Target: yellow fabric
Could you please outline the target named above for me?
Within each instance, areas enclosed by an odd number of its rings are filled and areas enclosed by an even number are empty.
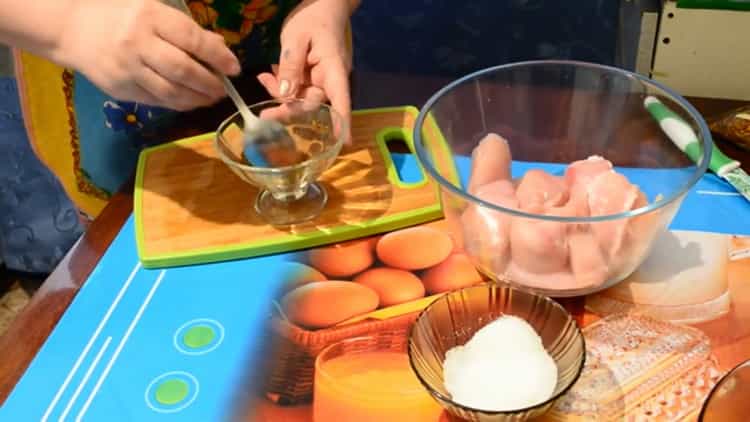
[[[77,161],[78,153],[78,141],[75,117],[72,101],[72,73],[61,67],[46,60],[25,52],[14,50],[16,76],[18,83],[22,110],[28,137],[35,152],[40,159],[58,178],[73,203],[83,212],[92,217],[97,216],[107,203],[107,196],[91,184],[81,175]]]

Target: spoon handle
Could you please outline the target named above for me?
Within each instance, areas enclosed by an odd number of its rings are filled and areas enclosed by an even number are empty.
[[[245,123],[245,129],[255,125],[259,119],[252,113],[230,80],[225,75],[221,75],[225,90],[239,111]]]
[[[239,111],[245,124],[245,129],[253,126],[258,122],[259,118],[252,113],[228,77],[224,75],[214,71],[214,73],[221,78],[226,92]],[[175,4],[184,13],[185,13],[192,18],[191,12],[185,0],[176,0],[169,3]]]

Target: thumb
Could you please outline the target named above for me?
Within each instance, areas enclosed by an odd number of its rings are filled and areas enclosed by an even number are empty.
[[[279,81],[279,95],[282,97],[293,96],[299,87],[303,84],[307,59],[309,44],[309,39],[303,38],[293,38],[286,40],[282,40],[281,57],[280,56],[277,78]]]

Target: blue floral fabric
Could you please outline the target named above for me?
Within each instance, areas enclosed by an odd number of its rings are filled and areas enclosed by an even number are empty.
[[[135,133],[144,128],[144,122],[151,120],[153,116],[153,111],[149,108],[134,102],[121,102],[113,100],[104,102],[103,109],[105,116],[105,125],[109,128],[115,131],[123,131],[129,135]]]
[[[175,116],[174,112],[163,109],[130,102],[117,101],[106,95],[81,74],[75,73],[73,98],[75,110],[80,154],[80,167],[87,180],[93,182],[94,186],[109,195],[113,194],[134,172],[139,152],[145,147],[161,141],[156,134],[160,124],[169,122]]]
[[[0,258],[9,269],[33,273],[49,273],[83,232],[77,212],[69,200],[56,178],[37,158],[30,147],[22,120],[16,83],[13,78],[0,78],[0,237]]]

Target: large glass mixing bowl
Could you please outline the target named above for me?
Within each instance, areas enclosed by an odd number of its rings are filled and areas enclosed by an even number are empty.
[[[655,238],[668,227],[687,194],[707,170],[712,142],[705,120],[685,99],[661,84],[634,73],[602,65],[568,61],[535,61],[503,65],[478,71],[453,82],[436,92],[421,110],[414,129],[416,153],[429,176],[437,182],[444,213],[457,242],[481,271],[490,277],[555,297],[584,295],[610,287],[630,275],[646,257]],[[700,151],[710,151],[691,160],[679,147],[666,133],[674,133],[674,123],[658,119],[664,115],[645,107],[656,99],[687,125],[677,134],[694,138]],[[435,165],[433,152],[423,138],[429,132],[441,134],[454,160],[456,169]],[[510,166],[507,148],[513,160]]]

